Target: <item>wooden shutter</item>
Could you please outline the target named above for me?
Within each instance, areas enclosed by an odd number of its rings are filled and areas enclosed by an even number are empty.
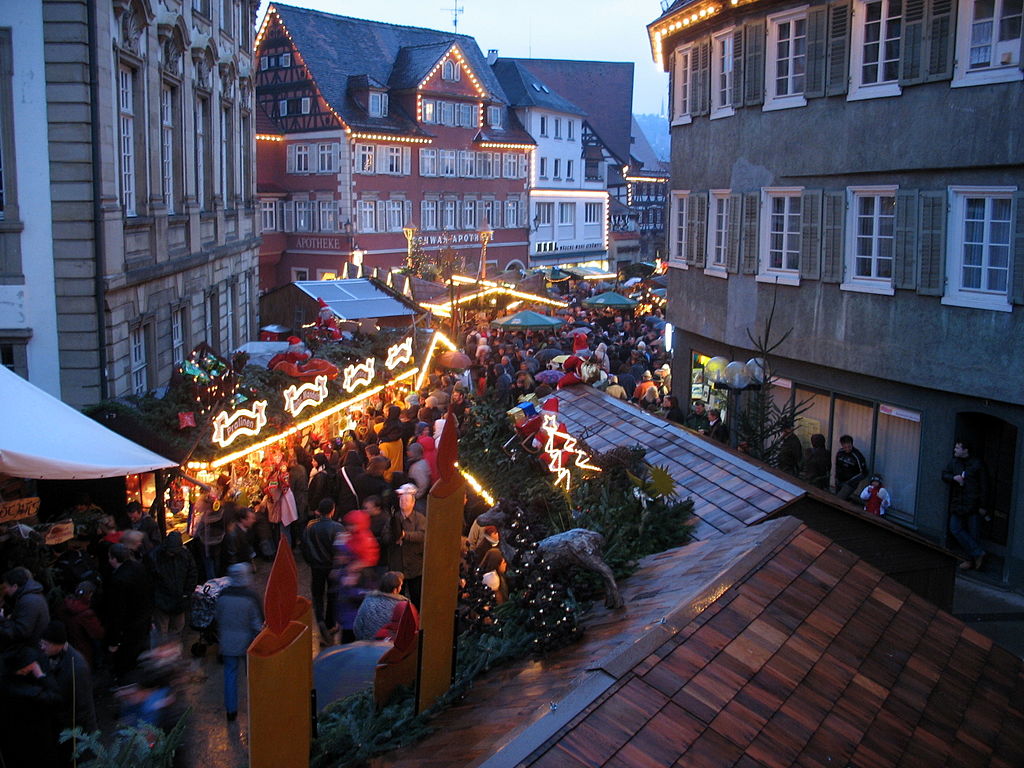
[[[827,57],[826,52],[829,34],[828,25],[828,9],[824,6],[813,7],[809,12],[807,22],[806,55],[805,98],[812,98],[821,97],[825,95]]]
[[[904,15],[901,39],[901,54],[899,84],[903,86],[916,84],[924,81],[924,71],[922,66],[924,37],[924,20],[926,0],[904,0]]]
[[[947,192],[924,192],[920,194],[920,233],[918,253],[918,292],[923,295],[942,296],[945,288],[945,264],[947,209]]]
[[[675,92],[676,70],[676,55],[674,50],[669,56],[668,63],[669,80],[668,91],[669,95],[668,104],[668,118],[670,126],[675,118],[676,102]]]
[[[403,225],[410,225],[412,221],[412,200],[403,200]]]
[[[808,190],[803,192],[801,204],[801,238],[799,270],[801,279],[816,280],[820,278],[821,270],[821,234],[822,190]]]
[[[894,287],[898,289],[915,289],[917,282],[917,266],[916,262],[917,236],[918,194],[916,190],[899,190],[896,194],[893,281]]]
[[[759,270],[759,246],[760,236],[758,224],[758,219],[760,204],[760,192],[751,192],[743,195],[742,228],[743,240],[741,258],[741,269],[744,274],[756,274]]]
[[[687,263],[693,266],[703,268],[706,263],[706,230],[708,199],[706,194],[689,195],[687,209]]]
[[[927,66],[925,74],[925,81],[945,80],[952,78],[955,39],[953,17],[953,0],[931,0],[928,14],[926,46],[926,58]]]
[[[339,173],[340,169],[339,144],[332,142],[330,145],[331,173],[335,174]]]
[[[846,211],[846,191],[826,191],[823,196],[823,211],[821,273],[820,279],[824,282],[833,283],[841,283],[844,277],[844,230]]]
[[[839,0],[830,4],[828,18],[828,41],[826,71],[826,94],[831,96],[847,93],[849,78],[850,16],[850,0]]]
[[[1024,303],[1024,192],[1016,192],[1013,197],[1015,229],[1012,252],[1010,295],[1012,302],[1019,305]]]
[[[745,54],[743,71],[744,81],[744,105],[758,105],[763,103],[765,73],[764,71],[765,35],[765,20],[759,20],[746,23],[743,28]]]
[[[295,165],[296,145],[288,145],[286,149],[286,172],[290,174],[295,173]]]
[[[734,108],[742,107],[744,103],[744,37],[743,28],[739,27],[732,32],[733,43],[733,63],[731,103]]]
[[[290,233],[295,231],[295,203],[292,201],[285,201],[283,204],[283,217],[284,231]]]
[[[691,55],[695,64],[692,70],[694,74],[691,84],[691,107],[690,114],[695,116],[706,115],[710,110],[710,96],[711,80],[710,76],[711,44],[710,38],[706,38],[694,46]]]
[[[739,270],[740,244],[742,234],[742,211],[741,211],[743,196],[739,194],[731,194],[729,198],[729,204],[727,230],[726,271],[736,274]]]
[[[401,147],[402,157],[402,171],[403,175],[411,175],[411,147]]]
[[[386,200],[378,200],[376,203],[376,218],[374,230],[376,232],[387,232]]]

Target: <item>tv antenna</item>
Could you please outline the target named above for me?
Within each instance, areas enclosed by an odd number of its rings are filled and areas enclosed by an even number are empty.
[[[458,0],[455,0],[454,7],[448,8],[443,8],[440,10],[449,11],[452,13],[452,18],[454,30],[458,32],[458,22],[460,14],[464,13],[464,8],[460,7]]]

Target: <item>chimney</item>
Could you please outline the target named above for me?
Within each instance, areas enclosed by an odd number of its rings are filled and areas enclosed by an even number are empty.
[[[488,51],[487,60],[489,65],[494,65],[498,57],[499,52],[498,49],[489,49]]]

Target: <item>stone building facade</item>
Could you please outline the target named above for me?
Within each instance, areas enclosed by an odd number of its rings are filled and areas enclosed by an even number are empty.
[[[62,399],[80,407],[106,397],[140,393],[167,383],[175,364],[200,340],[225,354],[254,335],[259,233],[255,208],[252,55],[256,3],[249,0],[44,0],[43,7],[57,325]]]

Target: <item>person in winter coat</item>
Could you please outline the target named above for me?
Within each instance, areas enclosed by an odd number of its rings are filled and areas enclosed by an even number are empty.
[[[397,491],[399,500],[398,531],[397,539],[391,543],[388,556],[390,570],[400,571],[405,575],[404,586],[407,594],[415,606],[419,606],[422,578],[424,546],[427,521],[426,516],[415,510],[416,494],[416,486],[410,483],[402,486]]]
[[[984,465],[981,460],[970,455],[970,446],[966,441],[958,440],[954,447],[953,457],[942,472],[941,478],[949,487],[950,531],[970,558],[959,566],[963,570],[980,570],[986,553],[980,542],[980,517],[982,513],[981,505],[985,503],[988,492],[988,476]]]
[[[48,672],[56,681],[61,697],[61,702],[58,712],[59,726],[62,730],[80,727],[87,733],[97,730],[97,724],[93,694],[91,671],[84,657],[76,649],[69,645],[66,628],[61,621],[51,621],[44,632],[39,645],[49,661]]]
[[[803,477],[809,484],[821,489],[827,489],[832,466],[824,435],[818,433],[812,435],[810,439],[810,447],[805,455]]]
[[[250,567],[241,563],[230,566],[228,570],[230,585],[221,592],[216,602],[215,612],[218,629],[220,653],[224,661],[224,701],[227,721],[235,721],[238,710],[238,672],[250,644],[262,628],[264,619],[261,603],[256,593],[250,589],[252,572]]]
[[[289,462],[287,467],[289,483],[295,501],[297,520],[292,524],[291,539],[294,546],[298,546],[302,533],[309,518],[308,499],[308,472],[293,456]]]
[[[382,499],[385,509],[389,508],[389,497],[392,493],[390,484],[384,477],[390,462],[386,457],[378,455],[369,459],[365,472],[352,481],[360,504],[371,496],[377,496]]]
[[[153,591],[150,577],[141,562],[134,560],[126,547],[121,544],[114,544],[109,550],[109,563],[113,571],[106,592],[106,613],[107,643],[109,652],[114,655],[114,670],[116,675],[122,676],[134,669],[139,655],[149,647],[153,600]]]
[[[63,603],[57,610],[57,617],[65,624],[69,643],[80,652],[92,669],[96,670],[96,661],[101,653],[105,630],[93,606],[93,600],[96,590],[96,585],[89,581],[82,581],[75,589],[72,595],[66,598]]]
[[[416,501],[418,510],[425,513],[426,505],[426,498],[431,486],[431,473],[430,466],[424,457],[422,447],[417,441],[409,445],[407,453],[407,476],[417,486]]]
[[[328,590],[328,580],[333,564],[334,553],[333,549],[334,539],[344,531],[344,527],[333,519],[335,512],[335,505],[333,499],[325,498],[320,501],[316,516],[308,524],[304,532],[301,545],[304,558],[311,569],[311,586],[314,616],[318,622],[321,638],[329,638],[333,632],[335,620],[334,593]]]
[[[875,475],[870,478],[869,484],[864,488],[860,494],[860,499],[865,502],[865,506],[864,511],[869,514],[884,516],[891,503],[891,497],[888,491],[883,485],[883,480],[881,475]]]
[[[360,452],[355,450],[349,450],[346,454],[338,473],[337,491],[335,495],[336,509],[346,510],[358,508],[360,504],[356,489],[356,480],[363,474],[364,470]]]
[[[423,458],[427,461],[431,474],[431,482],[436,481],[438,477],[436,440],[431,436],[431,425],[426,422],[421,422],[417,423],[416,443],[421,446],[423,453]]]
[[[353,631],[356,640],[392,640],[395,636],[403,613],[407,610],[412,610],[418,626],[418,616],[415,608],[406,596],[401,595],[404,577],[400,572],[388,571],[381,578],[379,589],[368,593],[360,605],[355,617]]]
[[[794,432],[793,424],[786,422],[781,428],[782,440],[778,455],[778,469],[794,476],[799,476],[803,457],[803,448],[799,438]]]
[[[224,540],[221,547],[222,561],[220,572],[226,573],[227,568],[236,563],[243,563],[251,565],[254,557],[251,531],[255,521],[255,514],[250,507],[238,507],[231,503],[231,508],[225,512],[227,523],[227,528]]]
[[[153,585],[154,619],[158,633],[167,640],[180,636],[184,626],[188,601],[198,582],[197,568],[191,554],[185,549],[180,532],[171,530],[162,544],[147,555],[146,563]]]
[[[379,556],[378,545],[369,528],[370,518],[363,510],[353,510],[344,515],[345,531],[334,539],[334,569],[331,573],[331,580],[335,589],[336,623],[340,631],[340,642],[344,644],[354,640],[353,628],[357,609],[365,593],[363,582],[363,572],[376,566]]]
[[[854,445],[854,438],[849,435],[841,435],[840,440],[840,450],[836,453],[835,462],[835,494],[844,500],[848,500],[860,483],[868,476],[868,468],[864,456]]]
[[[321,501],[325,498],[336,500],[339,489],[339,480],[337,470],[329,464],[326,455],[322,453],[318,453],[313,456],[318,469],[308,484],[307,501],[309,509],[315,512],[319,507]]]
[[[384,473],[384,477],[389,483],[393,473],[403,471],[404,466],[403,462],[405,447],[405,439],[407,435],[407,425],[401,421],[401,409],[397,406],[393,405],[388,408],[387,418],[379,433],[379,445],[381,454],[391,460],[390,466]]]
[[[143,543],[143,551],[148,552],[160,544],[160,531],[157,521],[150,515],[144,512],[141,503],[132,501],[128,504],[126,510],[132,530],[142,532],[145,537]]]
[[[35,648],[50,619],[49,609],[41,585],[33,579],[30,571],[23,567],[15,567],[5,573],[0,588],[4,601],[3,606],[4,610],[0,622],[0,653],[23,647]]]
[[[30,768],[58,765],[60,760],[58,746],[59,725],[57,715],[61,702],[59,687],[53,675],[48,673],[46,657],[38,647],[22,646],[0,655],[0,718],[3,726],[0,730],[0,756],[7,767]]]

